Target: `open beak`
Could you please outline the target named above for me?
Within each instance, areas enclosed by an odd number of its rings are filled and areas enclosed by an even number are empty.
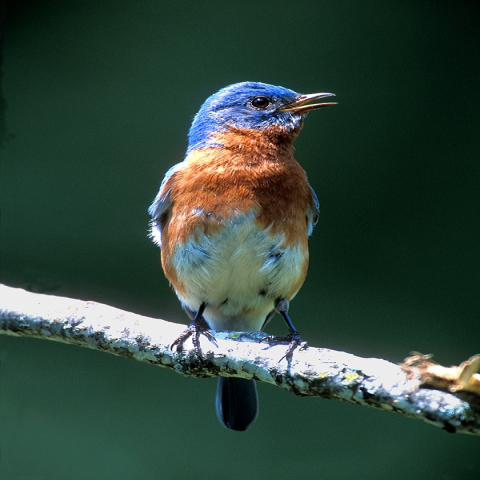
[[[333,96],[336,96],[331,93],[317,93],[315,94],[299,95],[295,102],[289,104],[284,106],[277,109],[277,111],[282,112],[291,111],[298,114],[303,114],[307,113],[312,110],[319,108],[337,104],[336,102],[326,103],[321,103],[311,104],[307,105],[308,102],[322,98]]]

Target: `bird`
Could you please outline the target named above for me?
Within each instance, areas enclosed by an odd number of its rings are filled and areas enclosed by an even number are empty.
[[[335,104],[309,102],[335,95],[330,93],[300,94],[283,87],[248,81],[229,85],[207,98],[194,118],[188,134],[188,146],[184,160],[169,169],[149,210],[151,216],[150,235],[161,251],[161,263],[165,274],[191,321],[189,327],[170,347],[179,349],[187,338],[192,337],[196,353],[200,355],[199,334],[215,340],[209,330],[244,331],[261,331],[277,311],[285,319],[289,334],[275,339],[289,343],[285,358],[290,359],[295,349],[303,342],[288,313],[289,305],[306,278],[309,257],[308,239],[319,217],[319,203],[303,169],[293,156],[293,143],[303,126],[304,119],[310,111]],[[258,398],[254,380],[219,376],[218,381],[216,407],[218,418],[225,427],[237,431],[244,431],[256,420],[258,413]]]

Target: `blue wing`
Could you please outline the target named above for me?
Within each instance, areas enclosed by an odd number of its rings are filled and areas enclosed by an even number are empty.
[[[162,229],[168,216],[172,204],[170,196],[171,192],[171,184],[169,185],[170,181],[177,171],[178,171],[183,167],[183,163],[179,163],[170,168],[167,172],[161,184],[158,194],[149,208],[148,211],[152,218],[150,225],[150,236],[154,242],[161,248],[161,239]]]
[[[311,186],[309,186],[312,194],[312,202],[309,206],[307,213],[308,235],[311,235],[312,231],[317,222],[319,217],[320,207],[319,202],[317,196],[315,192]]]

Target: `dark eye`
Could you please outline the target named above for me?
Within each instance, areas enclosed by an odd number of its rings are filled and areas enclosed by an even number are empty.
[[[251,103],[254,107],[263,109],[269,106],[270,105],[270,101],[269,98],[261,96],[257,97],[255,97],[251,102]]]

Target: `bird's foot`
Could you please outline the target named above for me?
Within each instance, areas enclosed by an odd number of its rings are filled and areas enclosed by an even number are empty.
[[[278,343],[289,342],[288,348],[284,356],[279,361],[286,359],[289,363],[292,359],[294,350],[298,347],[303,351],[308,346],[307,342],[303,341],[298,332],[295,328],[288,314],[289,303],[287,299],[283,298],[278,298],[275,304],[275,310],[283,316],[289,330],[289,334],[285,336],[268,336],[260,341],[268,341]]]
[[[293,359],[293,353],[299,346],[301,351],[302,350],[306,349],[308,345],[307,341],[303,341],[299,333],[295,331],[296,332],[292,332],[285,336],[278,336],[270,335],[262,339],[261,342],[266,341],[276,344],[284,343],[289,342],[288,348],[284,356],[282,356],[279,362],[285,359],[289,362]]]
[[[200,357],[202,353],[199,339],[201,334],[205,336],[214,344],[218,347],[216,340],[210,330],[210,328],[203,316],[203,312],[206,306],[202,304],[199,310],[186,330],[171,344],[170,349],[172,350],[177,346],[177,352],[182,350],[183,344],[191,336],[195,354]]]

